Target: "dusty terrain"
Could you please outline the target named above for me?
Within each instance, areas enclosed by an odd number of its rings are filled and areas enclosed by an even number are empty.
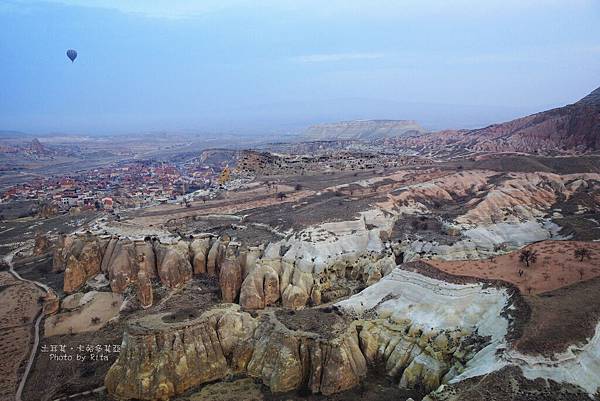
[[[252,400],[434,400],[521,399],[582,400],[600,390],[597,372],[600,367],[600,265],[600,176],[596,155],[555,157],[502,152],[519,141],[514,138],[498,147],[473,141],[457,149],[398,151],[389,140],[369,142],[339,140],[297,143],[263,144],[257,150],[216,150],[199,155],[166,148],[157,152],[185,162],[199,157],[215,166],[230,163],[231,177],[210,189],[210,196],[193,196],[136,208],[41,217],[27,214],[32,204],[2,205],[7,216],[0,224],[0,249],[16,252],[14,269],[25,278],[49,285],[56,297],[44,302],[49,314],[41,320],[41,342],[23,393],[23,401],[68,398],[86,400],[234,400],[242,395]],[[23,370],[23,360],[30,352],[31,321],[40,309],[36,288],[16,283],[2,271],[3,345],[12,356],[2,365],[4,394],[11,396]],[[122,346],[121,352],[106,352],[106,358],[78,360],[75,355],[96,353],[97,346]],[[53,345],[63,345],[74,361],[53,360],[47,350]],[[528,265],[520,256],[525,252],[536,254]]]
[[[449,261],[433,260],[427,262],[445,272],[456,275],[464,275],[486,279],[506,281],[517,286],[523,294],[532,295],[543,293],[564,287],[600,276],[600,266],[597,258],[600,253],[600,243],[572,241],[544,241],[522,248],[537,253],[537,260],[528,267],[519,260],[521,250],[480,260]],[[581,260],[575,256],[575,250],[581,248],[589,249],[591,253],[589,258],[585,257]]]
[[[537,296],[526,296],[525,300],[529,307],[530,311],[522,330],[522,336],[515,341],[515,348],[523,352],[542,354],[550,357],[555,353],[563,352],[572,344],[585,344],[588,339],[593,337],[596,326],[600,318],[600,306],[598,300],[598,296],[600,289],[600,281],[598,277],[544,293]]]
[[[2,357],[0,363],[0,399],[9,399],[14,395],[18,383],[20,367],[29,354],[29,349],[32,336],[34,320],[41,310],[41,306],[38,300],[45,293],[33,285],[19,281],[7,272],[3,271],[0,274],[0,353]]]
[[[471,151],[502,152],[521,152],[533,154],[565,155],[588,151],[598,151],[600,147],[600,127],[598,123],[600,110],[600,87],[576,103],[534,114],[503,123],[494,124],[484,128],[472,130],[448,130],[415,137],[401,138],[397,141],[409,147],[426,147],[437,150],[441,148],[453,151],[464,149]]]

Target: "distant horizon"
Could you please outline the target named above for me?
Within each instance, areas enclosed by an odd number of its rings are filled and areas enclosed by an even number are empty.
[[[4,89],[0,101],[0,129],[42,136],[50,134],[87,135],[124,135],[132,133],[192,131],[241,135],[292,135],[313,124],[361,120],[414,120],[429,131],[478,128],[573,103],[597,88],[600,65],[600,3],[590,0],[573,0],[566,8],[561,0],[493,0],[483,3],[469,0],[457,0],[451,6],[440,0],[408,0],[400,5],[390,0],[333,0],[324,4],[316,0],[267,0],[258,4],[249,0],[206,1],[164,0],[141,3],[129,0],[5,0],[0,5],[0,72]],[[73,64],[65,54],[71,47],[79,53]]]
[[[507,107],[501,107],[507,115],[506,119],[499,120],[495,120],[484,123],[466,123],[461,126],[432,126],[415,119],[409,118],[367,118],[322,120],[301,124],[288,123],[297,127],[292,130],[286,131],[280,127],[275,126],[270,129],[249,130],[249,132],[244,132],[243,129],[224,130],[204,128],[185,127],[179,128],[160,128],[133,130],[117,132],[99,132],[43,130],[38,130],[26,131],[14,129],[4,129],[0,126],[0,134],[10,133],[23,134],[41,137],[59,135],[76,136],[115,136],[132,134],[139,135],[147,133],[156,134],[162,133],[208,135],[212,135],[225,134],[235,136],[273,135],[278,133],[285,135],[299,135],[308,128],[314,125],[330,124],[359,121],[414,121],[423,127],[427,132],[432,132],[449,129],[449,130],[472,129],[483,128],[487,126],[512,120],[518,118],[575,103],[577,101],[573,101],[568,103],[556,105],[541,106],[536,110],[528,111],[521,114],[510,115]],[[452,107],[476,107],[472,105],[447,105],[452,111]],[[433,102],[431,105],[444,106]],[[513,112],[518,113],[515,108]],[[580,96],[582,98],[588,94]]]

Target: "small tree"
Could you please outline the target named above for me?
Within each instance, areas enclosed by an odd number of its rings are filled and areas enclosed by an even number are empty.
[[[285,193],[283,192],[278,192],[276,196],[280,201],[287,197]]]
[[[300,184],[296,184],[294,188],[296,190],[294,191],[298,191],[302,190],[302,185]]]
[[[583,261],[586,257],[588,260],[591,259],[591,252],[589,249],[582,247],[578,247],[574,252],[575,257],[579,259],[580,262],[584,262]]]
[[[101,319],[98,317],[92,317],[91,319],[91,323],[95,325],[100,323]]]
[[[537,251],[533,251],[529,249],[525,249],[521,251],[519,259],[523,264],[524,262],[527,267],[530,267],[530,264],[535,263],[537,259]]]

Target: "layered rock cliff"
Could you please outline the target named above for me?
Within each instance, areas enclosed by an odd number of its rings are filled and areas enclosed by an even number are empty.
[[[509,152],[520,152],[550,154],[591,152],[600,149],[600,87],[586,97],[575,103],[506,122],[474,130],[444,131],[413,138],[400,138],[405,146],[438,150],[446,147],[454,149],[462,148],[474,151]]]
[[[256,319],[239,310],[238,306],[224,304],[198,315],[179,321],[177,316],[165,314],[152,315],[131,323],[124,336],[122,352],[106,376],[105,383],[110,394],[120,399],[164,400],[179,394],[196,385],[223,378],[234,373],[243,374],[260,379],[276,393],[306,387],[315,393],[331,394],[357,385],[366,372],[366,362],[359,347],[357,333],[353,326],[340,328],[332,335],[290,329],[273,313],[265,314]]]
[[[99,276],[107,279],[112,291],[120,294],[131,288],[135,290],[140,305],[145,308],[153,304],[153,286],[160,285],[170,289],[180,287],[196,274],[218,278],[222,299],[226,302],[239,302],[244,309],[262,309],[269,305],[280,304],[286,307],[299,308],[309,304],[316,305],[349,295],[387,275],[396,265],[394,252],[381,241],[391,229],[394,220],[378,209],[365,213],[360,220],[325,224],[321,227],[309,228],[286,238],[258,245],[248,245],[240,241],[235,241],[226,233],[215,234],[203,233],[184,238],[167,238],[165,242],[153,237],[144,240],[115,235],[75,234],[59,238],[54,254],[54,270],[65,270],[64,291],[71,294],[87,285],[94,287],[92,281]]]
[[[447,288],[444,294],[436,294],[436,282],[423,276],[409,273],[415,295],[441,297],[447,299],[445,320],[429,321],[417,311],[416,315],[388,313],[389,303],[408,303],[413,296],[395,291],[377,301],[369,296],[352,299],[339,305],[296,311],[289,309],[259,312],[255,318],[232,304],[223,304],[202,313],[197,312],[150,315],[129,323],[124,337],[122,352],[106,376],[105,384],[110,394],[119,399],[168,399],[200,384],[223,378],[232,374],[245,375],[259,379],[275,393],[300,389],[328,395],[352,388],[364,379],[370,367],[381,366],[403,387],[433,390],[462,372],[470,359],[487,345],[487,338],[478,334],[478,318],[489,326],[488,318],[506,303],[501,292],[490,291],[480,296],[481,286],[456,286]],[[480,308],[468,309],[469,301],[479,298],[485,301]],[[382,282],[395,285],[396,279]]]

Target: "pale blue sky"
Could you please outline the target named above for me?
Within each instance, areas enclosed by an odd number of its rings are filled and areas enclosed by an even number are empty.
[[[430,129],[473,127],[573,102],[600,85],[600,0],[410,0],[406,1],[310,0],[211,0],[207,1],[59,0],[52,1],[0,0],[0,130],[18,130],[35,133],[58,132],[85,134],[164,130],[226,131],[239,133],[286,132],[314,122],[369,118],[416,119]],[[64,53],[69,48],[77,49],[80,57],[72,65]]]

